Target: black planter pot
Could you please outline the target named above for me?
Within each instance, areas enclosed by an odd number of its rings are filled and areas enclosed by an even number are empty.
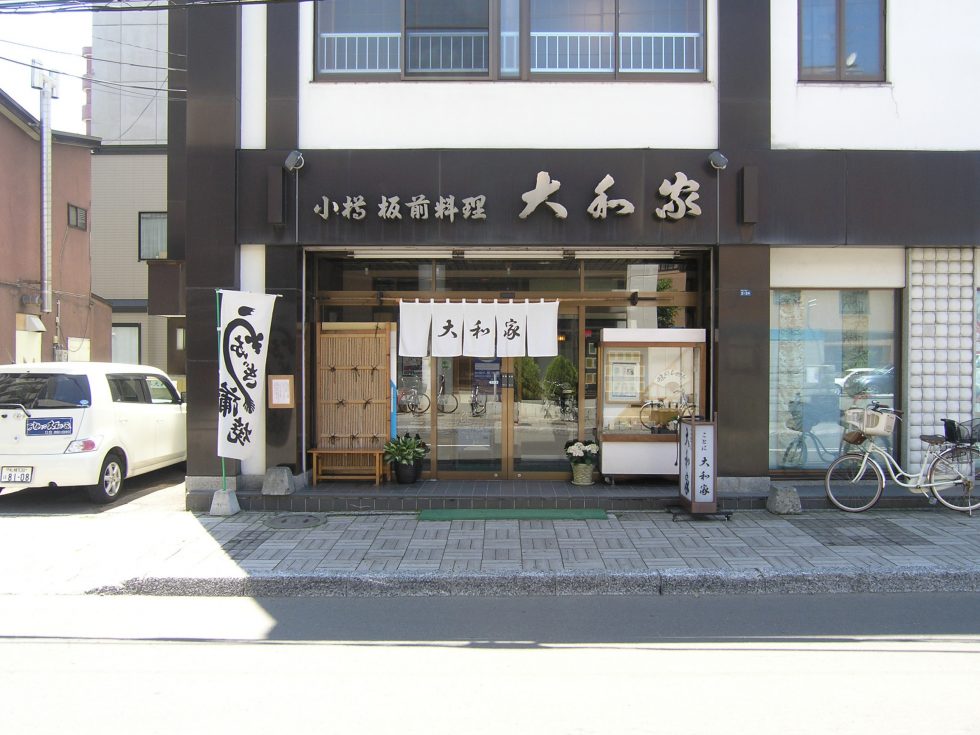
[[[399,484],[410,484],[415,482],[417,478],[417,472],[414,464],[395,463],[395,473],[396,479]]]

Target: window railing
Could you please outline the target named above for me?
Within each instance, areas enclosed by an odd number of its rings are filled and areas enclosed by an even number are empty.
[[[546,72],[573,72],[608,73],[613,71],[614,33],[531,32],[530,69],[533,73]]]
[[[489,69],[489,33],[482,31],[408,31],[407,36],[408,53],[407,67],[408,73],[487,73]]]
[[[665,72],[698,73],[702,71],[702,57],[701,49],[702,37],[700,33],[620,33],[620,72]]]
[[[401,69],[401,33],[321,33],[321,56],[320,73],[399,73]]]
[[[487,73],[489,69],[489,35],[482,31],[410,31],[407,35],[408,73]],[[535,73],[613,73],[615,35],[611,33],[531,32],[530,37],[530,72]],[[619,71],[626,73],[698,73],[702,72],[703,38],[701,33],[619,33]],[[401,69],[401,33],[396,33],[321,33],[320,73],[399,73]],[[517,32],[503,32],[500,39],[501,74],[516,75],[520,69],[520,40]]]

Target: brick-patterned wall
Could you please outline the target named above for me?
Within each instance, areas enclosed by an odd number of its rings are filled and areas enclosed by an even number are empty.
[[[941,433],[941,418],[964,420],[972,418],[973,395],[975,270],[973,249],[912,248],[908,251],[909,297],[906,317],[908,340],[908,403],[907,425],[910,466],[917,469],[924,456],[924,445],[918,438],[920,434]]]

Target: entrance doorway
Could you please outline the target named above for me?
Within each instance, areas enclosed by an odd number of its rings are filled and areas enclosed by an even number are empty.
[[[399,433],[417,434],[431,446],[428,469],[442,477],[486,477],[494,479],[521,479],[530,476],[561,478],[569,474],[563,446],[580,436],[578,312],[559,313],[558,332],[559,354],[551,357],[485,358],[455,357],[398,358],[397,424]]]

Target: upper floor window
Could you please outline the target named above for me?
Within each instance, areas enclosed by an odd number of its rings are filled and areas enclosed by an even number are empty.
[[[470,0],[319,0],[317,7],[317,77],[322,80],[373,75],[391,78],[440,77],[492,79],[568,78],[635,78],[639,76],[704,79],[704,0]]]
[[[139,260],[162,259],[167,259],[167,212],[139,212]]]
[[[67,222],[69,227],[87,231],[87,210],[83,208],[70,204],[68,204]]]
[[[885,0],[799,0],[799,37],[800,59],[799,79],[809,81],[884,81],[884,56]]]

